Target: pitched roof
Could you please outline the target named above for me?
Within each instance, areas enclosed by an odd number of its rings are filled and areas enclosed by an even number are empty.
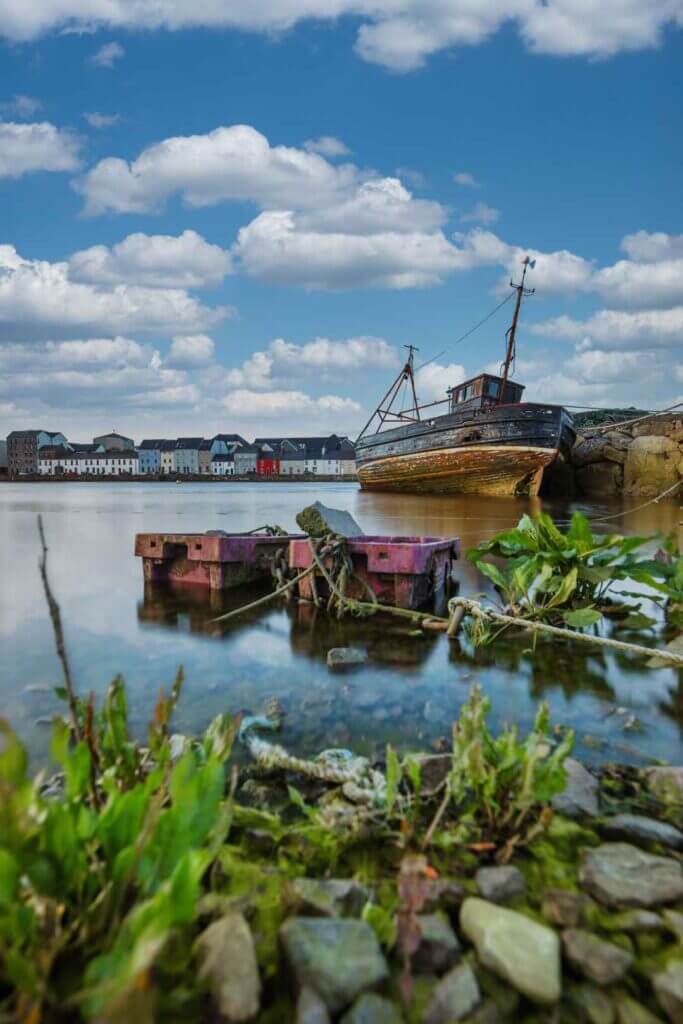
[[[212,457],[211,462],[225,463],[230,462],[234,462],[234,454],[217,454]]]
[[[217,433],[211,440],[220,440],[229,443],[238,443],[244,446],[249,445],[245,438],[238,434]]]
[[[144,439],[138,446],[140,450],[159,450],[164,444],[172,442],[167,442],[163,439]]]
[[[204,439],[200,437],[193,438],[189,437],[184,438],[178,438],[175,445],[176,450],[199,450],[201,444]]]
[[[126,436],[118,433],[114,431],[111,431],[97,437],[92,440],[97,441],[98,439],[111,438],[117,438],[125,441],[129,441],[133,444],[133,439]]]

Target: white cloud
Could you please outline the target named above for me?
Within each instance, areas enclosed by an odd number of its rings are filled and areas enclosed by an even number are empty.
[[[397,366],[399,358],[395,348],[381,338],[371,337],[360,337],[337,341],[319,337],[302,344],[293,343],[281,338],[274,339],[265,351],[256,351],[238,368],[230,369],[225,376],[225,384],[232,388],[263,389],[280,388],[303,376],[315,376],[318,382],[338,379],[339,371],[343,371],[347,374],[364,371],[372,367],[390,368]]]
[[[436,362],[431,362],[418,369],[415,375],[417,393],[420,401],[433,401],[447,398],[445,390],[460,383],[467,378],[464,366],[460,364],[451,363],[447,365],[442,365]]]
[[[587,340],[586,349],[596,344],[604,348],[618,348],[622,346],[642,347],[646,345],[654,347],[680,346],[683,342],[683,305],[669,309],[635,311],[601,310],[583,320],[575,319],[565,315],[534,324],[530,328],[534,334],[562,340]]]
[[[201,366],[209,363],[213,357],[215,348],[213,340],[208,335],[189,335],[175,336],[172,340],[167,361],[168,365],[182,367]]]
[[[354,400],[334,395],[325,395],[315,399],[302,391],[266,391],[262,392],[245,389],[237,389],[226,394],[223,400],[224,407],[233,415],[248,420],[267,419],[286,415],[291,417],[294,412],[301,423],[301,417],[319,417],[323,415],[343,415],[356,414],[361,411],[361,406]]]
[[[677,235],[672,235],[662,232],[656,232],[652,233],[642,230],[633,234],[625,236],[621,243],[621,247],[632,260],[648,262],[683,258],[683,234]]]
[[[479,223],[486,225],[490,225],[496,222],[500,216],[499,210],[482,201],[480,201],[469,211],[461,216],[461,221]]]
[[[97,67],[110,68],[125,55],[125,49],[117,42],[111,42],[101,46],[90,58],[90,62]]]
[[[407,167],[397,167],[395,171],[396,177],[406,181],[415,188],[421,189],[425,187],[427,183],[425,175],[420,171],[416,169]]]
[[[683,257],[676,259],[660,259],[656,262],[650,263],[622,260],[595,273],[592,282],[592,288],[599,292],[609,305],[621,307],[658,307],[683,302]]]
[[[216,245],[208,243],[194,230],[186,230],[179,236],[132,234],[110,248],[101,244],[75,253],[69,260],[69,275],[72,280],[106,284],[127,283],[153,287],[198,288],[218,285],[231,270],[230,254]]]
[[[345,234],[368,234],[390,232],[432,231],[442,226],[447,219],[448,213],[438,202],[414,198],[411,192],[396,178],[375,178],[364,182],[346,198],[341,197],[334,205],[325,205],[299,214],[298,223],[301,228],[327,232],[341,232]]]
[[[21,94],[15,94],[10,101],[0,102],[0,116],[8,115],[24,119],[30,119],[42,106],[41,101],[36,98]]]
[[[476,188],[480,187],[479,183],[471,173],[462,171],[463,172],[458,172],[453,175],[453,179],[455,183],[461,186],[466,187]]]
[[[211,309],[200,304],[184,290],[175,288],[154,289],[135,285],[119,284],[109,287],[75,282],[70,279],[67,263],[23,259],[12,246],[0,246],[0,332],[27,337],[46,337],[76,333],[103,332],[107,333],[144,331],[156,333],[199,332],[228,314],[229,310],[222,307]]]
[[[563,56],[609,57],[613,54],[658,46],[666,27],[683,24],[683,12],[677,0],[606,0],[601,5],[580,0],[479,0],[475,3],[461,0],[274,0],[221,0],[194,0],[193,4],[167,0],[145,3],[133,0],[35,0],[20,5],[15,0],[0,0],[0,33],[13,40],[26,40],[54,30],[137,29],[230,28],[267,33],[284,31],[305,20],[333,21],[345,15],[361,21],[355,46],[356,52],[364,59],[399,72],[421,67],[432,54],[451,48],[481,44],[510,22],[532,52]]]
[[[60,129],[48,122],[28,123],[0,122],[0,178],[19,178],[25,174],[40,171],[64,172],[76,170],[79,165],[78,153],[80,146],[80,141],[77,136],[67,130]]]
[[[318,153],[329,158],[335,158],[350,155],[351,151],[347,145],[341,140],[333,136],[322,136],[315,139],[307,140],[304,144],[304,149],[309,152]]]
[[[170,138],[146,148],[132,163],[112,157],[102,160],[76,183],[75,187],[86,198],[85,212],[91,215],[107,211],[138,213],[159,209],[171,195],[179,193],[188,205],[199,207],[225,200],[250,200],[265,208],[295,205],[300,208],[315,207],[332,202],[347,191],[357,181],[357,170],[351,165],[333,166],[320,154],[285,146],[271,146],[267,138],[250,125],[235,125],[216,129],[208,134]]]
[[[121,118],[121,114],[107,114],[96,112],[84,112],[83,117],[90,126],[98,130],[112,126],[120,122]]]

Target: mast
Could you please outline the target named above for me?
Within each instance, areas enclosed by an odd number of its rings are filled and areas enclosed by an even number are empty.
[[[512,322],[507,334],[508,341],[502,375],[503,379],[499,388],[498,403],[503,402],[511,364],[515,355],[515,339],[521,305],[522,297],[534,294],[535,289],[528,289],[524,286],[527,269],[533,269],[536,261],[527,256],[522,260],[523,268],[521,283],[517,285],[510,279],[510,286],[516,290],[517,294]]]
[[[415,422],[420,420],[420,411],[416,392],[413,367],[414,359],[414,353],[420,350],[412,345],[406,345],[408,352],[407,361],[382,398],[369,419],[356,439],[356,444],[364,435],[377,415],[379,419],[378,432],[387,419],[401,421]],[[393,412],[392,407],[403,384],[406,380],[410,381],[413,404],[412,408],[406,413],[402,412]]]

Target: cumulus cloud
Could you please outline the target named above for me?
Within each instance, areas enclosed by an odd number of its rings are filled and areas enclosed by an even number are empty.
[[[454,182],[459,185],[465,187],[476,188],[480,187],[479,183],[471,173],[463,171],[454,174],[453,177]]]
[[[673,235],[662,232],[656,232],[652,233],[642,230],[633,234],[625,236],[621,244],[622,250],[626,252],[631,260],[653,262],[683,258],[683,234]]]
[[[446,398],[446,390],[460,383],[467,378],[464,365],[453,363],[444,366],[436,362],[432,362],[418,369],[415,375],[416,389],[420,401],[432,401]]]
[[[358,172],[352,165],[334,166],[318,153],[280,145],[272,146],[264,135],[247,124],[217,128],[209,134],[169,138],[146,148],[132,163],[113,157],[103,159],[74,185],[85,198],[85,213],[92,215],[108,211],[138,213],[160,209],[169,197],[178,192],[189,206],[199,207],[225,200],[249,200],[264,208],[285,207],[295,204],[300,208],[331,203],[356,183]]]
[[[461,216],[461,222],[467,222],[480,223],[486,225],[490,225],[496,222],[500,216],[500,211],[486,203],[482,201],[476,203],[472,209]]]
[[[183,367],[201,366],[210,362],[213,356],[215,347],[213,341],[209,336],[202,334],[198,335],[184,335],[173,337],[167,362],[169,365]]]
[[[354,400],[334,395],[325,395],[315,399],[304,392],[293,390],[254,391],[246,389],[237,389],[226,394],[223,400],[224,407],[233,415],[248,420],[260,420],[287,415],[291,416],[295,412],[300,421],[302,416],[311,417],[318,417],[322,415],[344,415],[360,413],[362,407]]]
[[[229,370],[225,377],[225,384],[232,388],[263,389],[276,388],[302,376],[314,374],[318,380],[337,379],[340,370],[349,373],[364,371],[370,368],[392,368],[398,365],[399,359],[396,349],[382,338],[372,337],[360,337],[342,340],[335,340],[319,337],[302,344],[293,343],[281,338],[274,339],[265,351],[255,351],[240,367]]]
[[[95,66],[105,68],[109,68],[113,67],[116,61],[121,59],[125,53],[124,48],[117,42],[111,42],[101,46],[90,58],[90,62]]]
[[[84,112],[83,117],[90,126],[98,130],[112,126],[120,122],[121,118],[121,114],[107,114],[96,112]]]
[[[128,283],[154,287],[195,288],[219,285],[231,269],[231,255],[219,246],[206,242],[203,237],[193,230],[186,230],[179,236],[132,234],[110,248],[103,245],[97,245],[74,254],[68,261],[69,275],[72,280],[109,284]]]
[[[60,172],[77,170],[79,164],[80,141],[77,136],[68,130],[60,129],[48,122],[27,123],[0,122],[0,178],[19,178],[28,173],[43,171]]]
[[[187,333],[204,331],[209,325],[227,316],[230,311],[223,307],[211,309],[204,306],[181,288],[149,288],[131,284],[96,285],[72,281],[67,263],[23,259],[13,246],[0,246],[0,334],[26,337],[45,338],[55,334],[68,335],[77,332],[127,332],[174,333],[184,329]]]
[[[30,119],[42,106],[41,101],[36,98],[21,94],[15,94],[11,100],[0,102],[0,116],[4,117],[8,115],[22,119]]]
[[[322,136],[315,139],[307,140],[304,144],[304,149],[309,152],[319,153],[328,158],[335,158],[350,155],[351,151],[347,145],[341,140],[333,136]]]
[[[530,328],[534,334],[562,340],[586,340],[586,348],[592,347],[596,343],[603,348],[638,347],[648,346],[655,347],[680,346],[683,335],[683,305],[669,309],[632,311],[614,310],[600,310],[586,319],[577,319],[564,315],[534,324]]]
[[[445,49],[481,44],[510,22],[531,52],[562,56],[610,57],[614,54],[658,46],[666,27],[683,24],[683,12],[676,0],[611,0],[602,4],[586,4],[584,0],[480,0],[476,3],[464,3],[460,0],[339,0],[253,0],[248,5],[241,0],[196,0],[191,4],[168,0],[145,4],[135,0],[41,0],[18,4],[12,0],[0,0],[0,33],[13,40],[32,39],[46,32],[62,29],[179,29],[196,27],[229,28],[268,33],[284,31],[305,20],[333,20],[345,15],[361,21],[354,48],[361,58],[401,73],[421,67],[430,56]]]

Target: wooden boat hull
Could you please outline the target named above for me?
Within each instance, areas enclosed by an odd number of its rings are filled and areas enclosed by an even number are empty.
[[[516,447],[501,445],[442,449],[377,459],[359,468],[358,472],[361,488],[371,490],[442,494],[459,493],[474,493],[491,496],[537,495],[544,470],[557,456],[557,450],[532,446]]]

